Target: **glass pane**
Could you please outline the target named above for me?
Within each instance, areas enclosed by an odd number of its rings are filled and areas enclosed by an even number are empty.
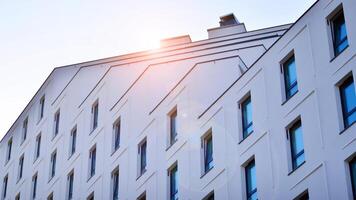
[[[295,160],[295,166],[297,167],[301,165],[305,160],[304,153],[300,154]]]
[[[284,70],[285,85],[286,95],[287,99],[293,95],[298,91],[297,80],[296,67],[295,60],[294,56],[289,59],[289,60],[285,62],[283,66]]]
[[[345,122],[345,126],[347,127],[356,121],[356,111],[355,113],[356,105],[356,99],[354,83],[352,77],[345,81],[345,82],[341,87],[341,92],[340,90],[342,103],[343,109],[343,113]]]
[[[350,171],[352,184],[354,195],[355,198],[356,196],[356,158],[354,158],[350,163]]]
[[[252,108],[251,99],[250,97],[242,103],[242,108],[243,128],[243,132],[244,138],[248,136],[253,130],[252,123]]]
[[[257,199],[257,189],[256,176],[256,172],[255,163],[256,162],[252,161],[246,166],[246,187],[247,199],[253,199],[251,200]]]
[[[342,51],[348,46],[347,35],[346,26],[344,17],[343,13],[341,13],[334,19],[333,23],[334,33],[334,37],[335,53],[338,54]]]
[[[294,127],[296,128],[292,130],[291,135],[293,142],[293,146],[292,147],[295,154],[295,155],[301,152],[304,148],[303,141],[303,137],[301,127],[299,124],[298,127]]]

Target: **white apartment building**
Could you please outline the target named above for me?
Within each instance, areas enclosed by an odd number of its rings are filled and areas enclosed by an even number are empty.
[[[232,14],[221,17],[219,27],[208,30],[209,39],[192,42],[189,35],[162,40],[160,49],[136,53],[55,68],[0,142],[0,199],[82,200],[146,200],[256,200],[301,200],[356,199],[356,101],[354,81],[356,77],[356,0],[319,0],[295,23],[246,32],[244,24],[237,21]]]

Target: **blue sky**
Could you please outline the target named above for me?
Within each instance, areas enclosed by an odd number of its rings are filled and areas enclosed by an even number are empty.
[[[218,26],[219,16],[233,12],[240,22],[244,22],[248,30],[251,30],[293,22],[301,16],[316,0],[295,1],[275,0],[268,1],[264,0],[177,0],[166,1],[160,0],[140,1],[106,0],[98,1],[88,0],[84,1],[76,0],[46,1],[42,0],[24,1],[10,1],[0,0],[0,112],[0,138],[4,135],[54,67],[85,61],[112,56],[159,47],[159,40],[164,38],[187,34],[191,36],[194,41],[208,38],[206,29]]]

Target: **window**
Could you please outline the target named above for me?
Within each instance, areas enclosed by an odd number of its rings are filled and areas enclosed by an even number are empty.
[[[212,133],[210,133],[204,138],[203,139],[204,160],[204,173],[206,173],[211,169],[212,169],[214,164],[213,163],[213,148]]]
[[[95,175],[96,165],[96,145],[94,145],[90,151],[89,156],[89,178],[93,177]]]
[[[92,192],[87,198],[87,200],[94,200],[94,192]]]
[[[73,199],[73,195],[74,181],[74,170],[73,170],[68,174],[67,179],[67,200],[71,200]]]
[[[7,195],[7,191],[8,181],[8,175],[7,175],[3,178],[3,182],[2,195],[2,199],[5,199]]]
[[[244,139],[248,136],[253,132],[253,127],[252,114],[252,110],[251,97],[246,98],[241,104],[242,123],[243,135],[243,139]]]
[[[47,198],[47,200],[53,200],[54,198],[53,191]]]
[[[170,197],[170,200],[178,200],[178,174],[177,176],[178,167],[176,164],[174,167],[170,169],[169,174],[170,189],[169,193]]]
[[[257,194],[256,174],[255,162],[254,160],[251,160],[245,168],[246,194],[247,200],[256,200],[258,199]]]
[[[52,131],[54,131],[53,138],[59,133],[59,129],[60,117],[60,110],[59,110],[55,113],[54,118],[54,128],[53,126],[54,130]]]
[[[35,157],[34,161],[35,161],[39,158],[40,154],[41,139],[41,134],[39,134],[36,138],[36,142],[35,153]]]
[[[70,136],[70,144],[69,157],[70,157],[74,154],[76,150],[76,146],[77,132],[77,127],[75,126],[72,130]]]
[[[147,162],[147,142],[145,138],[144,141],[139,144],[138,150],[139,166],[139,175],[141,175],[145,173],[146,172]]]
[[[329,23],[331,27],[332,36],[334,52],[334,56],[337,56],[348,47],[348,42],[347,33],[344,15],[343,12],[343,10],[341,10],[335,14],[331,19],[330,17]]]
[[[13,143],[12,138],[8,141],[7,148],[6,163],[11,159],[12,144]]]
[[[37,174],[37,172],[32,178],[32,198],[33,200],[36,199],[37,191],[37,176],[38,178]]]
[[[207,195],[207,196],[202,199],[204,200],[214,200],[214,191],[213,191],[211,192]]]
[[[18,193],[15,198],[15,200],[20,200],[20,193]]]
[[[169,142],[170,140],[170,145],[173,145],[177,140],[178,133],[177,132],[177,109],[175,109],[170,113],[169,118],[169,128],[170,138]]]
[[[355,88],[353,78],[351,75],[350,77],[345,80],[340,86],[339,89],[340,89],[340,93],[342,109],[344,126],[346,128],[353,124],[356,120],[356,101]]]
[[[304,152],[303,135],[301,125],[301,121],[299,120],[293,124],[289,129],[290,147],[291,151],[292,169],[294,171],[296,169],[305,162]]]
[[[39,117],[39,121],[43,118],[44,114],[45,99],[45,96],[42,96],[41,100],[40,98],[40,102]]]
[[[146,200],[146,192],[145,192],[141,194],[137,199],[138,200]]]
[[[56,162],[57,152],[56,150],[51,154],[50,167],[50,180],[55,176],[56,166]]]
[[[19,158],[18,173],[18,181],[22,178],[23,174],[23,170],[24,160],[24,154]]]
[[[22,143],[26,140],[28,129],[28,118],[26,118],[23,123],[22,131],[22,135],[21,142]]]
[[[284,62],[282,66],[283,70],[284,79],[285,87],[285,94],[286,100],[290,99],[292,96],[298,92],[298,87],[296,69],[296,67],[295,58],[293,54],[291,57]]]
[[[292,200],[309,200],[309,197],[308,190],[305,191],[299,195],[295,198]]]
[[[351,178],[351,183],[353,195],[354,199],[356,199],[356,157],[354,157],[349,163],[350,172]]]
[[[121,120],[119,119],[114,123],[113,128],[113,140],[114,138],[113,145],[113,150],[115,151],[119,148],[120,144],[121,132]]]
[[[116,169],[112,172],[112,200],[118,200],[119,198],[119,171],[120,170]]]
[[[99,104],[98,100],[93,104],[92,109],[92,128],[91,126],[92,131],[96,129],[98,125],[98,120],[99,108]]]

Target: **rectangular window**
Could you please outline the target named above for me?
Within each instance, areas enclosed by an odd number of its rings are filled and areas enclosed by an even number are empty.
[[[305,191],[299,195],[295,198],[292,200],[309,200],[309,197],[308,190]]]
[[[89,178],[93,177],[95,175],[96,165],[96,146],[94,145],[90,151],[89,156]]]
[[[75,153],[76,149],[77,132],[77,127],[75,126],[72,130],[70,136],[70,144],[69,157],[70,157]]]
[[[47,198],[47,200],[53,200],[54,198],[53,191]]]
[[[56,160],[57,154],[56,150],[51,154],[50,167],[50,180],[55,176],[56,168]]]
[[[356,120],[356,99],[354,81],[352,76],[351,76],[345,80],[340,86],[339,89],[340,89],[340,93],[342,109],[344,126],[346,128],[353,124]]]
[[[15,200],[20,200],[20,193],[18,193],[15,198]]]
[[[331,27],[332,36],[334,51],[334,56],[337,56],[347,48],[349,44],[348,43],[347,33],[345,20],[343,10],[341,10],[332,17],[329,21],[329,23]]]
[[[298,92],[298,87],[297,78],[296,67],[295,58],[293,54],[290,58],[285,61],[282,65],[284,78],[285,88],[285,94],[286,100],[290,99],[292,96]]]
[[[94,200],[94,192],[92,192],[87,198],[87,200]]]
[[[119,171],[120,170],[116,169],[112,172],[112,200],[118,200],[119,198]]]
[[[246,187],[246,192],[247,200],[256,200],[258,199],[257,195],[257,191],[256,174],[255,161],[253,160],[248,163],[248,164],[245,168]]]
[[[350,172],[351,178],[351,183],[353,195],[354,199],[356,199],[356,157],[354,157],[349,163]]]
[[[24,160],[24,154],[19,158],[18,173],[18,181],[22,178],[23,174],[23,170]]]
[[[304,150],[303,135],[302,131],[301,122],[299,119],[297,122],[292,125],[289,129],[290,147],[291,151],[292,169],[293,170],[297,169],[297,168],[305,162]]]
[[[169,123],[170,133],[170,145],[173,145],[177,140],[178,133],[177,132],[177,109],[174,109],[169,116],[170,124]]]
[[[37,191],[37,176],[38,178],[37,174],[37,172],[32,178],[32,200],[36,199]]]
[[[249,97],[241,103],[242,124],[243,134],[243,139],[244,139],[248,136],[253,132],[253,127],[252,114],[252,110],[251,97]]]
[[[39,116],[39,121],[43,118],[44,114],[45,100],[45,96],[42,96],[40,100]]]
[[[140,195],[137,199],[138,200],[146,200],[146,192],[144,192],[144,193]]]
[[[7,175],[3,178],[3,182],[2,195],[2,199],[5,199],[7,195],[7,191],[8,181],[8,175]]]
[[[35,161],[39,158],[40,154],[41,142],[41,134],[39,134],[36,138],[36,142],[35,153],[35,157],[34,161]]]
[[[145,173],[146,172],[147,162],[147,154],[146,156],[147,152],[146,153],[147,149],[147,143],[146,138],[144,141],[139,144],[138,153],[140,167],[139,170],[139,175],[141,175]]]
[[[21,142],[22,143],[26,140],[28,129],[28,118],[26,118],[23,123],[22,131],[22,135]]]
[[[99,107],[99,102],[97,101],[93,104],[92,109],[92,128],[91,126],[92,131],[96,129],[98,125],[98,121]]]
[[[178,177],[177,173],[178,171],[178,167],[176,164],[171,170],[170,168],[169,174],[170,190],[170,200],[178,200]]]
[[[53,132],[54,130],[53,139],[59,132],[60,116],[60,110],[59,110],[55,113],[54,118],[54,127],[53,127],[54,129]]]
[[[211,192],[207,195],[207,196],[202,199],[204,200],[214,200],[214,191],[213,191]]]
[[[6,163],[11,159],[12,145],[13,142],[12,138],[8,141],[7,148]]]
[[[213,148],[212,133],[209,133],[203,140],[204,159],[204,173],[206,173],[211,169],[212,169],[214,165],[213,162]]]
[[[67,200],[72,200],[73,198],[74,181],[74,171],[72,171],[67,177]]]
[[[113,134],[114,132],[113,139],[114,139],[113,146],[113,150],[116,151],[120,146],[121,130],[121,120],[119,119],[114,123],[113,128]]]

